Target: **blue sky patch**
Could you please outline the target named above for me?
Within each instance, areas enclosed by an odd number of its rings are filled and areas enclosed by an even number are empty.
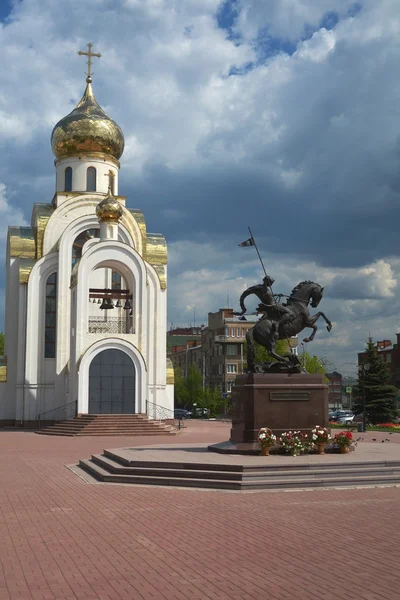
[[[11,12],[12,8],[12,0],[0,0],[0,22],[6,22],[8,17]]]
[[[236,0],[226,0],[220,7],[216,15],[217,22],[220,29],[224,29],[228,34],[228,38],[233,40],[237,38],[237,34],[233,30],[236,20],[238,12],[237,9],[237,4]]]

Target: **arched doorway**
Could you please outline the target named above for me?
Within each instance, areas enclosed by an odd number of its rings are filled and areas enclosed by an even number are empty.
[[[89,375],[89,414],[131,414],[135,413],[135,378],[136,376],[135,367],[130,357],[123,351],[116,349],[108,349],[97,354],[90,364]]]

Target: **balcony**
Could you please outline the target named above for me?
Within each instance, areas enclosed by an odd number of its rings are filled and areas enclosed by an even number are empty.
[[[127,315],[121,318],[117,317],[107,317],[106,319],[102,316],[97,317],[89,316],[88,327],[88,332],[95,334],[130,334],[134,333],[133,328],[133,321],[132,316]]]
[[[231,343],[235,343],[242,344],[243,343],[245,339],[245,334],[242,338],[242,336],[237,337],[222,335],[216,335],[214,338],[214,343],[227,343],[227,342]]]

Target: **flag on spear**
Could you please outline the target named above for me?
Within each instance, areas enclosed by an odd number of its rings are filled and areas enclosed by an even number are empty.
[[[255,243],[253,237],[250,237],[250,238],[243,242],[238,245],[241,247],[255,246]]]

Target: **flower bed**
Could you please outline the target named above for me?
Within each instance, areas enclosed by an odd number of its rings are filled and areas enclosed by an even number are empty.
[[[274,454],[289,454],[296,456],[317,452],[317,454],[325,454],[325,446],[329,446],[328,452],[335,452],[340,450],[341,446],[346,446],[350,447],[352,443],[352,433],[343,431],[337,434],[333,440],[327,428],[316,425],[312,431],[311,437],[299,431],[291,431],[283,432],[279,438],[274,435],[271,429],[263,427],[258,431],[258,441],[260,448],[260,453],[265,456],[269,456],[271,447]]]

